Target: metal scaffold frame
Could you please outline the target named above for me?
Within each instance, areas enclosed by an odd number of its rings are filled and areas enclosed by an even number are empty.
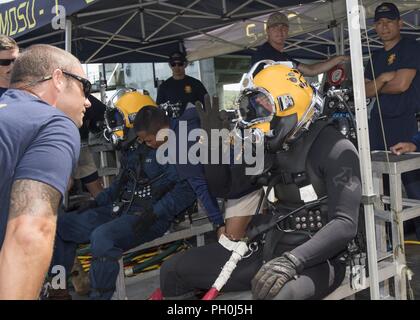
[[[392,156],[382,152],[371,153],[369,139],[365,85],[363,66],[362,41],[361,29],[366,28],[365,24],[364,9],[357,0],[346,0],[347,16],[352,72],[357,128],[358,144],[360,160],[367,246],[370,294],[372,300],[385,299],[391,298],[390,294],[389,279],[394,278],[394,299],[407,299],[407,289],[406,285],[408,270],[405,257],[403,221],[411,219],[420,215],[420,201],[402,199],[402,190],[401,173],[419,169],[419,155]],[[389,174],[390,197],[383,197],[383,174]],[[384,211],[384,203],[390,204],[390,211]],[[387,230],[385,222],[390,223],[390,230]]]
[[[354,96],[356,115],[358,143],[362,181],[362,190],[364,199],[368,199],[374,196],[370,150],[367,113],[365,85],[363,66],[363,58],[361,42],[360,13],[360,7],[357,0],[346,0],[347,16],[349,27],[349,38],[352,67],[353,88],[358,88],[358,90],[354,90]],[[369,268],[371,298],[375,300],[379,299],[379,292],[378,269],[376,249],[374,210],[373,203],[366,202],[364,206],[367,242],[367,249]]]

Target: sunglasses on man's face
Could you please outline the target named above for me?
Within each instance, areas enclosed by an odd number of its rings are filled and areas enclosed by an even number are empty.
[[[176,66],[180,67],[184,66],[184,63],[180,62],[173,62],[169,64],[172,66],[170,67],[175,67]]]
[[[0,59],[0,66],[8,66],[12,63],[15,62],[15,59]]]
[[[84,96],[87,98],[90,95],[91,91],[92,85],[90,81],[84,78],[69,72],[62,70],[63,74],[76,80],[82,83]]]

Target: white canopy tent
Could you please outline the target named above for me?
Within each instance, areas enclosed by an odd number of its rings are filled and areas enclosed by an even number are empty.
[[[278,10],[287,14],[290,22],[289,38],[286,42],[285,50],[294,57],[305,52],[315,59],[326,59],[330,54],[343,53],[347,54],[350,49],[349,44],[346,7],[346,0],[325,1],[325,0],[302,5],[292,6],[285,8],[278,6]],[[185,39],[184,42],[190,61],[222,55],[258,46],[266,41],[265,30],[265,22],[270,14],[265,14],[254,18],[247,18],[242,21],[196,36]],[[397,5],[401,12],[404,23],[403,34],[417,34],[420,40],[420,32],[418,24],[420,13],[420,1],[398,1]],[[376,0],[364,0],[363,5],[366,17],[370,23],[376,6],[380,3]],[[373,30],[373,26],[368,26],[369,39],[371,48],[380,48],[381,44]],[[365,49],[367,45],[366,37],[363,33],[360,38]],[[334,47],[333,51],[329,50]]]

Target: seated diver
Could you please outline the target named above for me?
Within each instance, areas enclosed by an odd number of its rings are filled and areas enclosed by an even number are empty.
[[[138,119],[134,128],[139,140],[151,148],[156,149],[162,146],[165,147],[165,151],[171,150],[175,150],[176,155],[167,155],[176,165],[177,171],[181,179],[186,179],[196,194],[206,211],[209,219],[212,223],[218,235],[225,232],[225,225],[223,217],[218,205],[217,199],[210,194],[207,185],[202,166],[201,164],[193,163],[187,159],[187,161],[180,161],[181,153],[188,154],[189,149],[194,141],[188,141],[185,145],[185,149],[182,149],[180,141],[182,139],[188,140],[187,137],[180,137],[180,127],[185,128],[185,133],[188,135],[191,131],[200,127],[199,119],[194,105],[189,103],[180,118],[170,118],[165,111],[159,108],[149,107],[145,107],[140,110],[137,115]],[[174,134],[173,139],[167,134],[168,139],[157,140],[157,136],[159,131],[164,134],[166,129],[170,129]]]
[[[265,152],[266,172],[260,178],[269,180],[274,189],[277,201],[271,205],[269,213],[254,216],[249,226],[247,237],[256,239],[252,250],[241,259],[220,292],[251,291],[254,299],[322,299],[336,289],[344,279],[346,267],[344,258],[347,246],[356,236],[361,195],[361,185],[358,153],[353,144],[347,140],[328,122],[319,118],[323,107],[323,100],[318,95],[316,89],[310,86],[299,72],[282,64],[271,62],[253,78],[253,71],[260,63],[255,64],[246,77],[247,85],[241,92],[240,103],[256,110],[254,95],[266,95],[272,106],[272,114],[267,121],[265,132]],[[218,242],[177,254],[162,265],[160,275],[160,288],[164,298],[185,299],[194,297],[194,290],[209,290],[232,253]],[[245,126],[253,127],[262,120],[257,118],[253,119],[240,119]],[[277,222],[260,235],[257,227],[263,227],[267,220]],[[205,110],[218,109],[207,99],[204,106]],[[209,186],[216,182],[208,177]]]
[[[133,139],[129,138],[131,130],[136,121],[134,115],[143,107],[148,105],[157,106],[148,95],[132,90],[121,95],[106,113],[106,123],[112,142],[120,144],[122,153],[120,174],[115,178],[111,186],[100,193],[90,204],[90,208],[82,211],[63,213],[58,216],[55,246],[51,268],[55,265],[65,266],[66,274],[70,274],[78,244],[89,243],[92,255],[92,262],[89,274],[91,286],[90,299],[110,299],[114,293],[116,281],[119,271],[119,265],[118,261],[122,256],[123,252],[141,244],[162,236],[169,228],[173,219],[180,213],[192,205],[195,200],[194,192],[186,181],[179,179],[175,166],[170,164],[162,165],[156,161],[155,150],[137,142],[136,136],[132,134]],[[66,290],[57,289],[48,291],[49,299],[71,298]]]
[[[138,113],[139,121],[139,128],[134,128],[139,139],[149,146],[156,149],[163,145],[167,151],[176,149],[176,155],[172,157],[176,165],[180,177],[187,179],[193,189],[196,193],[198,198],[202,203],[207,212],[208,217],[217,231],[218,237],[222,234],[234,239],[239,239],[243,237],[247,225],[250,220],[250,216],[255,213],[261,193],[261,188],[246,183],[245,179],[241,180],[241,190],[236,190],[239,197],[226,197],[226,195],[220,193],[221,188],[215,188],[217,194],[224,198],[229,198],[225,203],[226,212],[225,221],[219,209],[214,192],[209,191],[202,164],[186,159],[186,162],[180,161],[181,154],[190,154],[191,149],[198,141],[194,140],[190,140],[184,145],[186,150],[182,150],[181,138],[187,140],[186,137],[180,137],[180,133],[183,132],[188,135],[200,127],[200,119],[194,105],[189,103],[181,117],[176,119],[170,119],[163,110],[149,107],[144,108]],[[171,129],[175,136],[167,135],[168,139],[157,140],[158,132],[167,129]]]

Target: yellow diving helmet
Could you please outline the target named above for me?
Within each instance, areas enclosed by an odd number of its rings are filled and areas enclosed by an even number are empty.
[[[275,140],[279,147],[286,143],[287,144],[295,140],[303,130],[308,128],[310,124],[316,120],[322,112],[324,103],[323,99],[315,88],[309,85],[301,73],[289,62],[275,62],[271,60],[262,60],[253,65],[249,72],[245,74],[241,81],[241,91],[237,103],[239,117],[238,122],[241,127],[246,128],[254,128],[270,138]],[[265,64],[265,67],[254,76],[252,75],[261,64]]]
[[[107,108],[105,112],[105,123],[106,127],[105,132],[105,137],[112,142],[112,144],[116,145],[121,141],[125,140],[128,130],[133,127],[133,123],[137,112],[146,106],[158,106],[146,90],[138,90],[131,88],[125,88],[119,90],[112,96],[107,105]]]

